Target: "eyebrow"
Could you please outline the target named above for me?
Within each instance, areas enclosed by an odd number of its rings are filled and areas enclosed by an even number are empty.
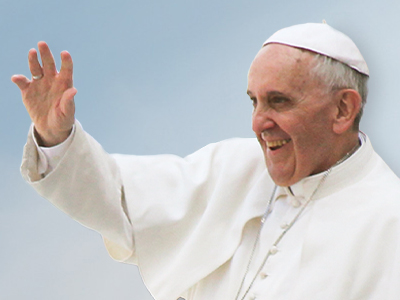
[[[283,96],[288,98],[292,98],[290,96],[278,91],[270,91],[266,93],[266,95],[268,98],[274,96]],[[252,94],[253,93],[249,90],[247,90],[247,93],[250,97]]]

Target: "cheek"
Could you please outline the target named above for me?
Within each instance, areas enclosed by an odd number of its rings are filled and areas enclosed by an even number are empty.
[[[321,141],[321,136],[319,132],[315,128],[309,127],[299,124],[293,133],[292,138],[293,142],[294,150],[298,155],[307,156],[311,155],[318,146]]]
[[[298,120],[286,128],[281,128],[288,133],[292,139],[293,152],[296,157],[297,163],[301,163],[305,158],[312,156],[317,146],[321,141],[321,129],[317,127],[316,122],[302,122]]]
[[[330,135],[329,130],[326,126],[316,125],[319,123],[313,123],[312,126],[307,126],[304,124],[296,128],[296,132],[294,135],[294,152],[296,157],[296,161],[300,168],[313,168],[313,166],[323,163],[326,159],[326,155],[333,150],[331,141],[330,140]]]

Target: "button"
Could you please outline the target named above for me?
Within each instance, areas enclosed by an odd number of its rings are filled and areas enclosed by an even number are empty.
[[[264,279],[268,277],[268,276],[265,272],[261,272],[259,275],[261,279]]]
[[[269,249],[270,254],[274,255],[275,254],[278,252],[278,248],[276,246],[272,246],[270,250]]]
[[[279,226],[283,229],[287,229],[289,226],[289,224],[285,222],[283,223]]]
[[[293,196],[289,197],[289,202],[292,206],[296,208],[300,207],[305,200],[303,196]]]
[[[296,199],[292,199],[291,204],[294,208],[298,208],[300,205],[300,201],[299,201]]]

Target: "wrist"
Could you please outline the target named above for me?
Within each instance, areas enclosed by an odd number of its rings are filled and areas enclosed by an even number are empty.
[[[62,143],[68,138],[71,133],[73,127],[65,131],[57,132],[56,134],[49,132],[44,133],[43,131],[39,131],[35,126],[34,128],[34,132],[35,138],[39,146],[44,147],[52,147]]]

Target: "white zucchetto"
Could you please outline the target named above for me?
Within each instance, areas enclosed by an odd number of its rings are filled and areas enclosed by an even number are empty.
[[[304,49],[330,57],[343,63],[363,74],[369,76],[369,72],[368,67],[364,59],[356,45],[348,36],[324,23],[306,23],[285,28],[278,31],[265,41],[264,46],[273,43],[277,43],[294,47]]]

